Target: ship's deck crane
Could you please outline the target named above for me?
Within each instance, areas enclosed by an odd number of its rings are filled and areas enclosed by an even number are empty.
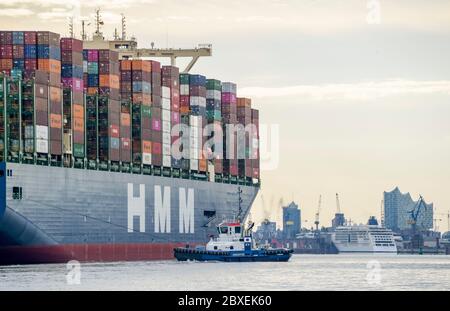
[[[182,73],[187,73],[191,70],[200,57],[212,56],[212,44],[199,44],[194,48],[190,49],[172,48],[154,48],[154,43],[151,41],[151,48],[138,48],[137,40],[133,37],[127,40],[126,33],[125,17],[122,13],[122,29],[121,38],[114,40],[105,40],[101,31],[101,27],[100,26],[104,24],[101,19],[100,10],[96,10],[96,16],[95,20],[96,30],[91,40],[86,40],[85,36],[83,33],[84,49],[110,49],[118,52],[120,59],[160,58],[170,58],[172,66],[176,66],[176,58],[192,58]],[[84,25],[83,27],[83,32],[84,33]]]

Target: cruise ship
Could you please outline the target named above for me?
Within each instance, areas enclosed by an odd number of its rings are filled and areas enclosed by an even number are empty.
[[[338,226],[332,236],[333,242],[340,253],[352,252],[371,253],[397,253],[397,249],[393,233],[391,230],[375,225],[361,225],[357,226]]]

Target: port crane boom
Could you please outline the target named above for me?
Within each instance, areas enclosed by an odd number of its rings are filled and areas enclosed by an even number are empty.
[[[82,21],[83,25],[83,30],[82,39],[84,40],[83,44],[85,49],[106,49],[113,50],[119,53],[119,59],[161,58],[170,58],[171,65],[175,67],[177,58],[192,58],[182,73],[188,73],[193,67],[200,57],[212,56],[212,44],[198,44],[196,47],[188,49],[176,48],[154,48],[154,43],[151,41],[151,48],[138,48],[136,38],[132,37],[128,39],[126,35],[126,30],[125,17],[122,13],[122,30],[121,37],[117,36],[114,40],[105,40],[100,28],[104,24],[101,18],[100,10],[96,10],[95,21],[95,31],[92,37],[92,40],[87,40],[84,30],[84,21]]]

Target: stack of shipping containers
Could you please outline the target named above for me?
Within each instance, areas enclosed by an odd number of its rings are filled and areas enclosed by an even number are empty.
[[[162,123],[162,88],[161,65],[159,62],[154,61],[150,61],[151,63],[151,117],[152,139],[152,146],[151,150],[152,154],[152,163],[155,175],[161,175],[163,172],[162,168],[163,164],[162,143],[163,124]],[[167,174],[167,169],[163,171]]]
[[[237,182],[238,168],[236,148],[236,134],[234,130],[230,132],[227,128],[227,125],[234,126],[237,124],[237,113],[236,90],[236,84],[229,82],[222,82],[222,99],[221,106],[223,130],[225,131],[223,147],[224,153],[223,167],[224,181]]]
[[[98,129],[97,123],[98,115],[97,111],[98,105],[98,50],[89,50],[83,49],[83,84],[86,95],[85,108],[85,120],[86,124],[85,129],[86,131],[85,140],[86,146],[85,151],[89,169],[97,169],[98,145],[98,135],[97,137]]]
[[[238,175],[241,182],[250,182],[252,178],[252,161],[250,155],[251,132],[249,132],[250,127],[252,122],[251,105],[251,100],[247,98],[237,98],[237,120],[239,125],[237,135],[237,147],[238,169]]]
[[[222,180],[223,166],[223,153],[222,140],[224,132],[222,130],[221,100],[221,94],[222,86],[221,81],[213,79],[208,79],[206,82],[206,118],[208,125],[213,126],[213,131],[212,135],[216,138],[211,151],[214,152],[214,158],[210,160],[209,168],[213,164],[214,172],[208,168],[210,180],[219,182]]]
[[[207,78],[201,75],[180,74],[178,68],[173,66],[161,66],[159,62],[139,60],[118,60],[118,53],[110,50],[83,50],[83,42],[72,38],[60,38],[58,34],[50,32],[10,32],[0,31],[0,69],[6,76],[0,79],[0,157],[13,161],[37,160],[37,164],[63,165],[83,168],[87,157],[89,168],[160,175],[189,178],[204,178],[208,176],[211,181],[249,183],[260,178],[258,110],[252,109],[250,99],[236,97],[236,84]],[[252,124],[257,129],[252,132],[227,133],[226,126],[240,124],[244,128]],[[181,137],[180,151],[186,156],[179,159],[173,156],[172,144]],[[184,123],[190,130],[186,133],[172,133],[173,126]],[[223,137],[223,141],[215,141],[203,151],[205,144],[213,135],[217,138]],[[208,123],[213,129],[209,136],[203,136],[203,130]],[[210,158],[212,152],[216,157]]]
[[[103,49],[97,50],[92,49],[88,50],[83,50],[84,67],[84,82],[88,84],[86,89],[88,95],[86,100],[87,156],[89,161],[95,161],[98,157],[99,169],[110,169],[117,172],[120,168],[120,80],[119,76],[120,72],[118,56],[118,52]]]
[[[131,60],[120,60],[120,91],[121,103],[120,126],[120,151],[121,167],[121,171],[126,172],[130,172],[131,168],[132,156],[131,129],[131,120],[132,98],[132,81]]]
[[[132,111],[131,119],[132,131],[132,161],[136,172],[143,169],[146,174],[151,173],[152,153],[151,111],[151,65],[150,61],[134,60],[130,63],[127,61],[122,61],[122,67],[126,73],[122,74],[124,79],[128,79],[131,74],[131,89]],[[123,91],[129,91],[128,87]],[[127,72],[131,69],[130,73]]]
[[[62,126],[62,100],[61,77],[61,61],[60,38],[59,34],[48,32],[37,32],[37,69],[45,73],[42,79],[36,76],[36,83],[44,83],[45,75],[48,75],[48,107],[47,111],[48,115],[48,124],[49,128],[48,135],[48,142],[51,164],[56,166],[60,166],[62,162],[62,136],[63,131]],[[45,107],[38,107],[35,109],[44,112]],[[42,119],[40,125],[46,123]],[[41,117],[45,118],[43,113]]]
[[[162,111],[163,133],[163,167],[172,167],[173,176],[180,177],[181,159],[178,157],[173,157],[172,152],[172,143],[179,138],[179,132],[173,132],[174,127],[176,129],[180,122],[179,100],[180,96],[179,91],[179,68],[172,66],[162,66]]]
[[[191,155],[190,160],[191,171],[196,171],[202,175],[206,175],[207,169],[207,156],[202,150],[207,138],[203,136],[203,128],[206,124],[206,80],[205,76],[199,75],[190,75],[189,80],[189,93],[190,115],[190,125],[191,129],[190,138],[190,151]]]
[[[260,180],[260,163],[259,140],[259,111],[255,109],[251,109],[251,118],[254,130],[252,133],[251,149],[252,169],[252,174],[253,182],[259,184]]]
[[[190,110],[189,95],[189,74],[183,74],[185,73],[179,75],[180,102],[180,124],[185,128],[189,127]],[[181,159],[181,173],[183,178],[187,178],[189,176],[190,166],[190,144],[190,134],[182,131],[180,134],[181,142],[182,144],[181,151],[183,155]]]
[[[62,38],[60,43],[61,49],[61,80],[63,87],[63,114],[64,142],[63,147],[65,158],[64,164],[67,166],[72,166],[72,162],[76,167],[84,168],[85,144],[84,96],[83,77],[83,43],[79,40],[71,38]]]
[[[120,72],[119,65],[118,52],[103,49],[98,51],[99,67],[99,87],[98,92],[99,96],[98,105],[98,127],[99,161],[102,167],[106,167],[110,166],[111,170],[116,171],[120,170],[120,84],[119,79]]]
[[[5,97],[5,84],[6,80],[4,75],[0,72],[0,162],[6,160],[5,149]]]

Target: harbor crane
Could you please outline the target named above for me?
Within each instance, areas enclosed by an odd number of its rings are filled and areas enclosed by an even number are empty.
[[[419,199],[417,203],[412,210],[407,212],[410,214],[410,218],[407,223],[411,225],[411,251],[413,251],[414,247],[415,246],[420,248],[420,244],[421,236],[417,231],[417,221],[422,208],[427,209],[427,206],[425,205],[423,197],[420,195]]]
[[[196,63],[200,57],[212,56],[212,44],[199,44],[195,47],[190,49],[172,48],[154,48],[154,43],[151,41],[151,48],[138,48],[138,44],[135,37],[128,38],[126,32],[126,18],[122,13],[121,28],[121,36],[117,36],[112,40],[105,40],[100,28],[104,24],[101,18],[101,14],[98,8],[95,13],[95,31],[92,37],[92,40],[88,40],[84,32],[84,21],[82,21],[83,25],[83,30],[82,39],[84,40],[83,45],[85,49],[106,49],[113,50],[119,53],[119,59],[130,59],[153,58],[169,58],[172,66],[176,66],[176,62],[177,58],[191,58],[191,60],[182,72],[183,73],[188,73]]]
[[[318,209],[315,215],[315,221],[314,223],[316,227],[316,232],[319,232],[319,220],[321,205],[322,199],[322,195],[320,195],[319,198]]]

